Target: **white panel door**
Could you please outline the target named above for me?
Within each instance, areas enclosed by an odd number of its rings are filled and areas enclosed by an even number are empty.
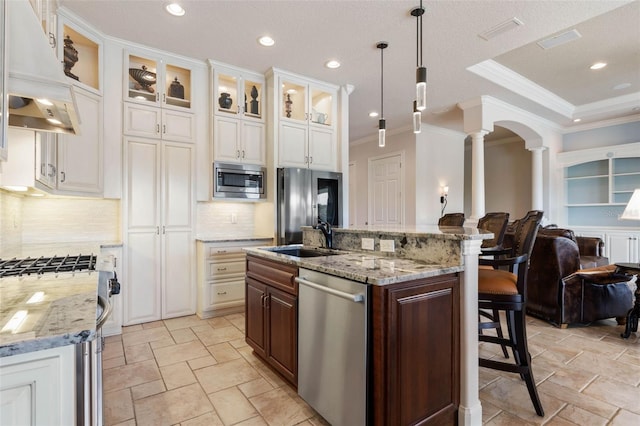
[[[102,188],[103,169],[102,165],[103,133],[101,127],[103,122],[102,115],[102,104],[101,97],[77,88],[76,93],[76,101],[81,115],[80,134],[76,135],[59,134],[58,139],[58,190],[73,191],[91,193],[100,193]]]
[[[237,162],[240,161],[240,154],[239,141],[240,135],[239,120],[228,117],[219,117],[217,115],[214,119],[214,130],[215,134],[214,138],[213,155],[215,161]]]
[[[335,171],[335,153],[336,145],[334,142],[334,134],[333,130],[329,129],[310,127],[309,132],[309,146],[308,150],[309,154],[309,167],[316,170],[324,170]]]
[[[160,176],[159,161],[160,149],[158,141],[130,140],[127,144],[126,216],[127,236],[125,244],[126,254],[125,279],[123,283],[124,301],[123,324],[128,325],[161,319],[161,290],[160,219],[159,214],[160,198]]]
[[[194,252],[195,245],[192,234],[193,224],[193,157],[193,146],[185,144],[168,142],[163,146],[163,165],[162,238],[163,242],[162,299],[162,318],[166,318],[194,314],[196,307],[196,298]]]
[[[307,126],[287,122],[287,123],[280,123],[279,155],[279,166],[284,167],[307,167]]]
[[[369,203],[368,224],[373,225],[399,225],[403,223],[403,207],[404,203],[403,194],[403,183],[401,166],[402,158],[402,154],[395,154],[388,156],[369,160],[369,192],[370,196]]]
[[[638,250],[640,234],[638,233],[625,232],[615,233],[611,232],[607,234],[608,240],[605,247],[608,247],[608,257],[610,263],[617,263],[640,262],[638,255]]]
[[[162,128],[161,130],[163,139],[174,141],[195,142],[195,118],[194,114],[181,112],[170,110],[163,110],[162,115]]]
[[[127,135],[147,137],[157,138],[160,134],[160,130],[161,116],[159,108],[133,104],[125,102],[124,105],[124,126],[123,133]]]
[[[242,130],[241,137],[242,143],[241,154],[241,158],[244,163],[262,165],[266,164],[265,143],[264,137],[265,133],[264,123],[244,121],[241,126]]]
[[[73,378],[75,350],[74,344],[60,347],[0,358],[0,425],[68,425],[75,424],[75,399],[73,398],[75,386]]]

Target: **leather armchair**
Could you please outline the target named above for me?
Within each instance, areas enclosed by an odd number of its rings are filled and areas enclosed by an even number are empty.
[[[632,306],[632,292],[626,283],[630,277],[613,274],[614,265],[608,265],[608,259],[601,255],[603,247],[602,239],[589,237],[575,237],[572,230],[557,228],[544,228],[539,231],[532,253],[529,271],[527,313],[551,322],[563,328],[572,323],[587,323],[601,319],[619,317],[619,324]],[[583,246],[583,253],[579,250]]]

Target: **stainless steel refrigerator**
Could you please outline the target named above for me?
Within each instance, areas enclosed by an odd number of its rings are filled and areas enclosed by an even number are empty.
[[[301,226],[311,226],[317,224],[319,218],[335,227],[342,227],[342,173],[319,171],[301,168],[278,168],[277,175],[278,180],[277,187],[277,240],[278,245],[302,243],[302,235]]]

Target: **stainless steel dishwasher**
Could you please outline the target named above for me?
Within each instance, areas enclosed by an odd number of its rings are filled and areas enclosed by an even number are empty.
[[[370,326],[369,328],[371,286],[329,275],[301,268],[297,280],[299,284],[298,351],[298,394],[333,426],[358,426],[368,424],[370,417],[368,385],[370,378],[369,368]]]

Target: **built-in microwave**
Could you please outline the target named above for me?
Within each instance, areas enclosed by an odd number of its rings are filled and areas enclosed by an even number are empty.
[[[214,162],[213,179],[214,177],[213,194],[213,198],[234,198],[255,199],[266,198],[266,191],[265,187],[266,177],[266,168],[261,166],[236,164]]]

